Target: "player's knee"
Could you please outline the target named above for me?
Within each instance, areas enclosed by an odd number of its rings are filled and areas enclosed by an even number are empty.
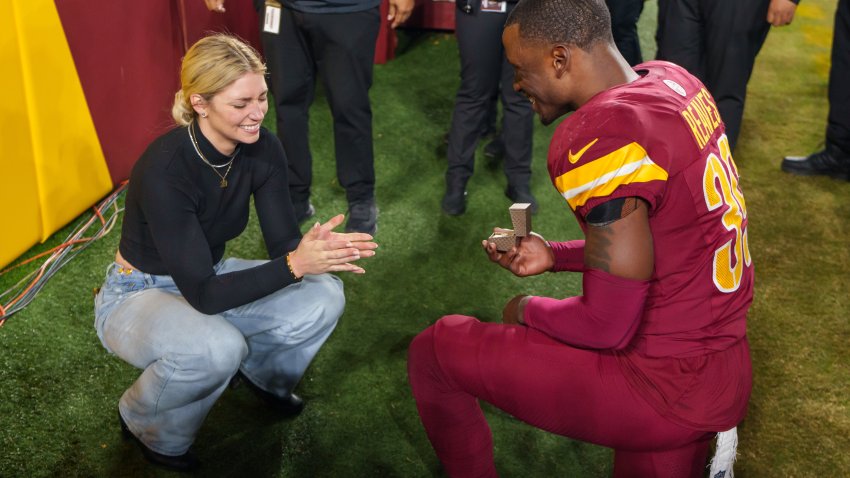
[[[457,314],[452,314],[441,317],[437,322],[442,327],[454,327],[463,326],[472,322],[476,322],[478,320],[473,317]]]
[[[434,324],[436,340],[440,340],[441,337],[445,336],[449,339],[456,337],[464,336],[468,335],[475,326],[480,323],[476,318],[469,316],[455,314],[443,316]]]
[[[474,317],[459,315],[448,315],[441,318],[434,324],[424,330],[414,338],[408,349],[408,373],[410,377],[425,373],[433,373],[433,369],[438,366],[437,357],[437,341],[446,346],[451,346],[453,340],[462,336],[464,331],[477,321]]]

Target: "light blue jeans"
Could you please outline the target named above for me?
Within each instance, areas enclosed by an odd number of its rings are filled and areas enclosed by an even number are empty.
[[[239,370],[261,388],[279,396],[286,396],[294,389],[311,361],[333,330],[344,309],[343,283],[338,277],[328,274],[305,276],[303,280],[253,302],[215,315],[206,315],[191,307],[180,293],[170,276],[147,274],[137,271],[127,274],[120,272],[117,263],[108,268],[105,282],[95,299],[95,328],[104,348],[144,372],[119,400],[119,412],[135,436],[151,449],[164,455],[181,455],[188,450],[211,407],[228,385],[231,378]],[[264,262],[230,258],[215,265],[218,274],[254,267]]]

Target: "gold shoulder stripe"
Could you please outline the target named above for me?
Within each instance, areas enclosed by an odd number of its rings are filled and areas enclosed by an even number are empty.
[[[655,180],[667,180],[668,174],[665,170],[651,160],[644,149],[636,143],[633,142],[621,148],[561,175],[555,179],[556,188],[567,201],[573,210],[583,205],[592,198],[610,195],[620,186],[628,184],[647,182]]]

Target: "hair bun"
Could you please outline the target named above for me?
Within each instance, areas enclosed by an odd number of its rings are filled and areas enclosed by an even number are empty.
[[[195,113],[184,94],[182,89],[175,93],[174,103],[172,107],[172,116],[176,123],[183,126],[186,126],[190,124],[194,118]]]

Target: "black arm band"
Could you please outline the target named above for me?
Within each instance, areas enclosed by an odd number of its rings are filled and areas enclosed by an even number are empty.
[[[600,204],[592,208],[588,213],[585,219],[588,224],[599,227],[608,225],[622,218],[623,216],[623,206],[627,198],[621,197]]]

